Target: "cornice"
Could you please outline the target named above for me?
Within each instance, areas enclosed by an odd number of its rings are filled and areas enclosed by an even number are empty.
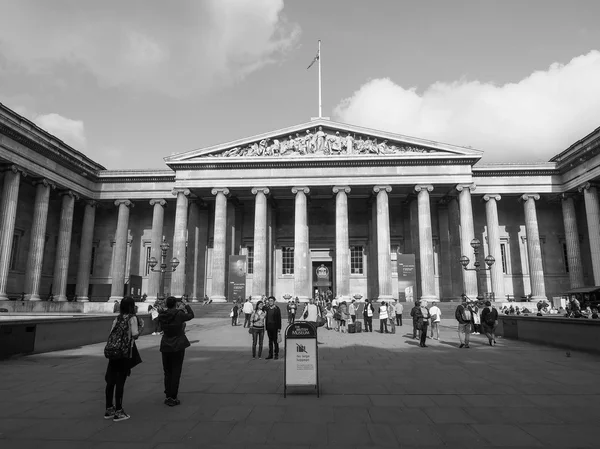
[[[550,162],[551,163],[529,164],[478,164],[473,167],[472,171],[474,177],[512,177],[523,176],[527,177],[534,176],[556,176],[561,174],[556,163]]]
[[[363,158],[349,159],[343,156],[330,156],[325,158],[307,160],[302,158],[276,159],[256,158],[255,160],[223,159],[216,160],[209,158],[205,161],[189,163],[185,162],[179,163],[169,163],[176,170],[207,170],[236,169],[241,170],[259,168],[273,169],[278,168],[307,168],[328,167],[391,166],[458,165],[473,165],[478,159],[461,157],[451,158],[444,157],[439,159],[431,157],[419,159],[407,158],[398,158],[386,156],[375,158],[368,156]]]
[[[105,170],[98,173],[98,183],[120,183],[125,182],[134,183],[157,182],[175,182],[176,174],[171,170]]]
[[[32,122],[19,115],[0,103],[0,133],[22,145],[61,165],[74,171],[75,173],[82,174],[90,179],[95,180],[98,171],[106,169],[103,166],[93,161],[82,153],[67,145],[59,139],[40,128]]]

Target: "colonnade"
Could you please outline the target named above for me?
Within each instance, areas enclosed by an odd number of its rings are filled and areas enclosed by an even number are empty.
[[[40,300],[40,284],[50,193],[57,186],[47,179],[35,180],[36,191],[24,285],[27,300]],[[21,168],[12,164],[5,172],[0,204],[0,300],[8,299],[6,293],[20,183],[28,174]],[[311,189],[306,186],[295,186],[290,190],[295,196],[294,264],[294,295],[305,301],[311,296],[309,232],[307,202]],[[390,252],[390,212],[388,194],[393,190],[391,185],[375,185],[372,190],[376,206],[374,213],[376,235],[378,300],[392,299],[392,272]],[[435,188],[430,183],[413,186],[417,200],[421,298],[429,300],[437,299],[435,284],[430,194]],[[210,190],[215,197],[212,268],[212,301],[226,301],[227,239],[227,220],[229,189],[221,187]],[[335,195],[336,221],[335,249],[336,253],[335,280],[338,296],[350,298],[350,257],[348,211],[348,196],[353,192],[350,185],[335,185],[331,191]],[[54,298],[65,302],[74,206],[80,195],[70,190],[62,190],[60,224],[53,276]],[[541,195],[534,193],[525,193],[518,198],[523,202],[532,298],[537,299],[546,298],[536,204]],[[261,186],[251,189],[255,199],[253,293],[257,297],[266,291],[268,262],[267,239],[267,200],[271,189]],[[186,293],[186,244],[188,237],[188,221],[192,196],[189,189],[173,189],[176,198],[173,255],[180,260],[181,269],[174,271],[170,293],[177,296]],[[130,211],[134,204],[132,200],[120,199],[113,202],[118,212],[112,272],[111,301],[123,296]],[[448,202],[447,222],[459,224],[461,254],[473,254],[469,243],[475,237],[471,199],[474,184],[458,184],[456,188],[457,195]],[[561,197],[571,287],[583,286],[583,272],[573,193],[564,193]],[[91,258],[97,202],[86,199],[77,274],[76,293],[79,301],[87,301]],[[488,235],[488,253],[494,255],[497,261],[491,268],[492,289],[497,299],[504,298],[504,278],[502,272],[497,204],[501,199],[500,194],[484,194]],[[595,285],[600,285],[600,211],[597,188],[587,182],[578,189],[584,196]],[[149,200],[153,210],[151,240],[151,255],[159,260],[165,209],[167,201],[163,198]],[[477,295],[477,273],[468,270],[462,275],[463,290],[470,298]],[[147,300],[154,301],[160,289],[160,273],[150,272]],[[450,235],[451,241],[459,236]]]

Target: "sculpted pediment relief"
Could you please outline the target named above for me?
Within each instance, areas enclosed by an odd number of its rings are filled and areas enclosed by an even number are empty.
[[[244,145],[200,156],[200,158],[214,157],[225,158],[248,157],[298,157],[348,155],[394,155],[412,153],[441,153],[438,151],[430,148],[398,142],[391,142],[387,140],[352,132],[323,129],[322,125],[314,128],[271,138],[267,138]]]

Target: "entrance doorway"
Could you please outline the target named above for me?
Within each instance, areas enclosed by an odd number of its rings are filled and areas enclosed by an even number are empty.
[[[332,299],[334,290],[333,285],[333,262],[329,261],[317,262],[312,261],[312,270],[313,288],[312,290],[314,298],[320,295],[321,298],[326,299]]]

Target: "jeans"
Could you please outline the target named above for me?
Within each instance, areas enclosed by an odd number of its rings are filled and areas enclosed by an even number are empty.
[[[469,342],[471,330],[470,323],[467,323],[463,324],[459,323],[458,326],[458,332],[460,343],[461,344],[469,345]]]
[[[295,314],[294,312],[290,312],[289,314],[288,312],[288,322],[289,324],[293,324],[295,321]]]
[[[402,326],[402,314],[396,314],[396,325],[401,326]]]
[[[485,323],[482,324],[483,331],[487,337],[490,342],[494,341],[495,343],[496,338],[495,333],[496,325],[491,325],[491,326]]]
[[[424,322],[422,326],[421,332],[420,335],[420,345],[423,346],[424,346],[426,342],[427,334],[428,323],[426,322]]]
[[[267,335],[269,340],[268,345],[269,343],[269,357],[272,357],[273,355],[278,356],[279,352],[279,345],[277,341],[277,339],[278,329],[274,328],[267,328]]]
[[[372,321],[372,317],[364,317],[365,328],[365,332],[373,332]]]
[[[421,332],[417,328],[417,324],[416,320],[413,319],[413,339],[416,339],[418,335],[420,339]]]
[[[167,398],[177,399],[185,352],[185,348],[184,350],[173,352],[162,352],[162,359],[164,375],[164,380],[165,394]]]
[[[237,315],[234,315],[232,318],[232,326],[236,326],[237,324]]]
[[[333,317],[331,316],[327,316],[327,325],[328,329],[332,329],[333,327]]]
[[[384,333],[384,329],[385,329],[385,333],[388,333],[387,323],[387,319],[385,317],[384,319],[380,318],[380,333]]]
[[[351,315],[351,317],[352,323],[356,323],[356,315]]]
[[[251,325],[251,314],[247,313],[243,314],[245,315],[244,328],[248,327],[248,329]]]
[[[256,352],[257,342],[258,344],[258,357],[260,358],[262,355],[263,344],[264,338],[264,334],[265,332],[263,328],[257,329],[259,328],[253,328],[252,341],[252,353],[253,357],[256,357]]]
[[[122,403],[124,392],[124,386],[129,372],[125,369],[124,364],[129,359],[122,359],[124,360],[112,361],[108,363],[122,362],[124,369],[116,369],[109,367],[107,370],[105,377],[106,385],[105,392],[106,408],[109,408],[113,406],[113,394],[115,401],[115,408],[118,410],[122,409]]]

